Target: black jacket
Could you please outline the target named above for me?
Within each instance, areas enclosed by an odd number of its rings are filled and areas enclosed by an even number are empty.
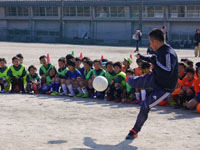
[[[140,58],[153,64],[154,66],[153,70],[153,74],[155,78],[155,83],[159,88],[163,89],[168,92],[173,92],[177,84],[178,76],[178,59],[175,51],[168,44],[164,44],[164,45],[160,47],[152,57],[146,57],[139,54],[140,56]]]
[[[198,45],[200,42],[200,34],[196,33],[194,37],[194,46],[198,46]]]

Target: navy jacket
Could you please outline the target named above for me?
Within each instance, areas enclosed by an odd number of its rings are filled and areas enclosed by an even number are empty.
[[[164,45],[160,47],[152,57],[146,57],[139,54],[141,59],[142,59],[153,64],[154,65],[153,72],[155,83],[159,88],[163,89],[168,92],[173,92],[177,84],[178,76],[178,59],[176,53],[170,45],[164,44]]]

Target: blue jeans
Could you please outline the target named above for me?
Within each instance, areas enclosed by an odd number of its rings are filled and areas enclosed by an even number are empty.
[[[170,95],[170,93],[165,91],[157,86],[154,81],[154,77],[153,74],[146,74],[148,75],[137,77],[139,78],[130,77],[129,80],[129,84],[130,84],[132,88],[153,88],[153,90],[151,94],[147,97],[146,98],[144,102],[142,103],[139,114],[138,114],[136,122],[133,128],[136,132],[139,132],[141,129],[146,120],[147,120],[150,109],[159,103]]]

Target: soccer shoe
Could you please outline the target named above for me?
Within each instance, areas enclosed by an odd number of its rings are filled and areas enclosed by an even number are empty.
[[[50,94],[51,96],[55,96],[59,95],[59,93],[55,91]]]
[[[84,98],[89,98],[89,95],[87,94],[85,94],[80,97]]]
[[[107,101],[113,101],[113,97],[111,96],[107,96]]]
[[[0,92],[1,93],[6,93],[6,90],[4,89],[3,88]]]
[[[93,93],[91,93],[90,98],[93,99],[94,99],[95,94]]]
[[[137,138],[137,133],[133,128],[126,137],[127,140],[132,140],[136,138]]]
[[[70,93],[68,96],[70,97],[74,97],[75,95]]]
[[[122,102],[121,101],[121,98],[115,98],[115,102],[118,103]]]
[[[97,92],[96,95],[97,99],[104,100],[104,98],[105,94],[102,92]]]
[[[84,95],[80,93],[75,95],[77,97],[82,97]]]

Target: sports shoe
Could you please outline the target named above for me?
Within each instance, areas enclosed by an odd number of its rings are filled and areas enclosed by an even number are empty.
[[[69,93],[69,97],[74,97],[76,95]]]
[[[107,101],[113,101],[114,98],[111,96],[107,96]]]
[[[0,92],[1,93],[6,93],[6,90],[4,89],[3,88]]]
[[[115,102],[118,103],[122,102],[121,101],[121,98],[115,98]]]
[[[77,97],[82,97],[84,95],[80,93],[75,95]]]
[[[59,93],[55,91],[50,94],[51,96],[55,96],[59,95]]]
[[[126,137],[127,140],[132,140],[136,138],[137,138],[137,133],[133,128]]]
[[[89,98],[89,95],[88,94],[84,94],[80,97],[85,98]]]

